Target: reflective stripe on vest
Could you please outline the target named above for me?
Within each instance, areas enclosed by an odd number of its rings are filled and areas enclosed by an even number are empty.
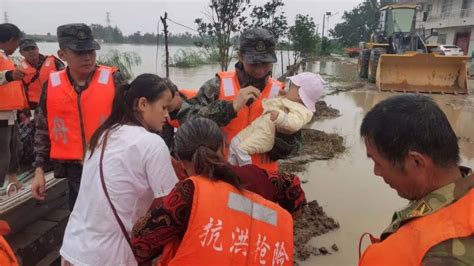
[[[22,70],[26,74],[23,80],[28,94],[28,100],[31,102],[38,103],[40,97],[43,84],[47,81],[51,73],[57,71],[55,63],[55,56],[48,56],[44,61],[39,71],[39,75],[37,74],[38,70],[29,64],[26,60],[22,60],[21,64]]]
[[[293,220],[290,214],[278,205],[265,199],[257,194],[245,190],[239,191],[231,185],[221,181],[212,181],[205,177],[199,176],[190,177],[194,185],[193,203],[187,230],[180,244],[175,242],[168,243],[160,260],[160,265],[293,265]]]
[[[226,139],[226,145],[224,153],[227,157],[228,153],[228,148],[233,137],[250,124],[263,113],[262,100],[278,96],[280,90],[284,89],[284,84],[272,78],[269,78],[264,89],[261,93],[259,98],[254,101],[249,107],[245,106],[237,112],[237,117],[232,120],[229,124],[222,128]],[[219,99],[227,101],[233,101],[240,91],[240,84],[236,72],[220,72],[218,75],[221,81]],[[278,171],[278,166],[277,162],[269,161],[267,154],[254,154],[252,157],[252,163],[268,171]]]
[[[474,234],[474,188],[468,194],[452,204],[424,217],[417,218],[405,224],[397,231],[381,242],[370,245],[365,251],[359,262],[359,266],[385,265],[389,266],[402,265],[413,265],[420,266],[425,255],[432,247],[446,240],[465,237]],[[465,178],[474,178],[474,174],[473,176]]]
[[[242,212],[250,216],[254,219],[267,223],[274,226],[277,226],[277,215],[276,211],[254,202],[251,200],[243,196],[236,193],[230,192],[228,199],[228,208],[233,210]]]
[[[21,81],[12,81],[0,86],[0,111],[20,110],[28,107],[26,95]],[[16,70],[14,62],[2,52],[0,52],[0,71]]]
[[[80,94],[80,99],[70,82],[67,76],[66,70],[51,73],[48,83],[47,104],[48,125],[51,144],[50,158],[58,160],[82,160],[85,152],[84,149],[95,131],[107,118],[111,112],[112,104],[115,93],[115,88],[113,78],[113,73],[117,69],[100,65],[96,70],[87,89]],[[83,138],[87,142],[83,144]],[[81,121],[80,110],[82,115],[82,121]],[[82,132],[81,122],[84,129]]]

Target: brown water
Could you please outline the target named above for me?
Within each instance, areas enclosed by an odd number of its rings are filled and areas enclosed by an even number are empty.
[[[329,247],[335,242],[338,246],[340,251],[328,256],[313,257],[299,265],[356,265],[358,257],[358,243],[360,235],[365,232],[371,232],[376,235],[380,234],[390,222],[391,217],[394,211],[403,207],[408,202],[399,197],[394,190],[384,183],[382,179],[373,175],[373,162],[366,157],[365,145],[361,142],[358,131],[363,117],[368,110],[380,101],[395,94],[372,91],[353,91],[327,97],[326,102],[341,111],[341,116],[335,119],[327,120],[313,124],[314,128],[343,135],[348,149],[346,153],[331,161],[317,161],[311,164],[306,173],[302,173],[301,177],[310,181],[303,186],[309,200],[316,199],[324,208],[327,214],[338,220],[341,229],[313,239],[310,243],[317,247],[324,246]],[[456,133],[461,138],[460,142],[463,164],[469,166],[474,167],[474,96],[457,96],[435,95],[433,97],[438,103],[447,115]]]

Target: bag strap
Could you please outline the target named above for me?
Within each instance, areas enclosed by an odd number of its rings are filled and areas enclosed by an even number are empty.
[[[100,173],[100,177],[103,190],[108,201],[110,206],[123,234],[127,241],[130,247],[133,250],[131,243],[130,237],[128,233],[125,228],[125,227],[116,210],[109,196],[108,189],[107,191],[103,170],[103,159],[108,137],[110,131],[108,130],[104,133],[104,138],[101,152],[100,157],[100,163],[99,167]]]

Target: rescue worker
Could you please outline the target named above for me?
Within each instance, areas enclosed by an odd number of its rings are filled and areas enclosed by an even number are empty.
[[[160,134],[164,140],[170,150],[171,154],[173,154],[174,144],[174,135],[175,131],[179,126],[179,122],[177,118],[183,106],[184,105],[189,104],[189,100],[197,95],[197,90],[187,89],[178,89],[175,84],[172,89],[174,92],[174,96],[171,103],[169,116]]]
[[[38,112],[36,120],[35,147],[36,158],[35,163],[35,177],[32,183],[32,194],[35,199],[45,200],[45,181],[44,170],[51,158],[55,178],[67,178],[69,186],[69,207],[72,211],[78,193],[83,164],[84,155],[91,135],[110,114],[112,103],[116,90],[126,83],[122,76],[116,68],[96,65],[96,50],[100,50],[100,45],[95,41],[90,28],[84,24],[67,24],[57,27],[57,33],[60,50],[58,52],[59,57],[67,63],[67,69],[50,74],[48,82],[44,85],[38,108]]]
[[[48,78],[50,73],[64,69],[64,65],[61,60],[52,55],[46,56],[40,54],[39,49],[35,41],[31,39],[24,39],[20,41],[20,53],[24,58],[20,64],[20,70],[26,74],[23,80],[24,87],[27,92],[28,100],[30,105],[30,109],[35,109],[38,103],[43,85]]]
[[[378,265],[474,265],[474,177],[470,169],[458,165],[460,160],[458,140],[446,116],[433,100],[426,96],[411,94],[392,97],[381,102],[368,112],[362,123],[360,131],[367,149],[367,156],[374,161],[374,174],[383,178],[386,183],[396,190],[399,196],[410,201],[408,206],[394,214],[391,223],[378,239],[371,236],[372,244],[366,249],[359,262],[360,266]]]
[[[5,176],[8,176],[9,183],[20,189],[21,184],[18,180],[16,174],[19,168],[18,157],[18,137],[16,121],[17,115],[17,110],[21,110],[28,107],[27,99],[21,81],[25,76],[22,71],[16,69],[14,62],[9,58],[15,51],[18,47],[22,34],[19,28],[12,24],[4,23],[0,25],[0,149],[1,153],[0,160],[0,186],[4,184]]]
[[[277,60],[275,52],[275,42],[273,36],[268,30],[256,28],[245,31],[241,34],[238,57],[239,61],[235,66],[235,71],[227,72],[221,72],[202,86],[192,105],[184,106],[177,118],[181,123],[196,117],[204,117],[215,121],[222,129],[225,134],[226,146],[224,151],[227,157],[229,144],[233,137],[263,113],[262,99],[271,98],[277,96],[285,85],[271,77],[272,67]],[[256,165],[267,170],[274,171],[278,170],[277,161],[278,157],[273,157],[271,161],[267,152],[266,154],[256,154],[252,156],[252,162]],[[291,153],[298,145],[294,143],[294,138],[285,138],[289,141],[276,140],[273,149],[280,149],[274,153],[281,158]],[[299,135],[294,133],[294,137]]]
[[[8,243],[3,236],[7,235],[10,232],[10,228],[7,222],[0,220],[0,265],[5,266],[17,266],[19,265],[16,257],[13,251]]]
[[[208,119],[200,118],[185,122],[175,134],[176,153],[190,177],[178,183],[168,196],[156,200],[144,218],[135,225],[131,242],[138,262],[143,263],[151,262],[155,257],[160,256],[160,265],[265,265],[293,265],[293,220],[291,215],[279,205],[251,191],[244,189],[241,180],[225,161],[223,153],[224,136],[216,123]],[[252,174],[248,179],[257,179]],[[256,166],[247,165],[259,170]]]

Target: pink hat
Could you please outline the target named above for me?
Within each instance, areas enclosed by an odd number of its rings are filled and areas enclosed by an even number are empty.
[[[325,93],[326,88],[325,87],[326,83],[319,74],[309,72],[306,72],[290,77],[289,78],[293,84],[299,86],[298,92],[301,99],[303,103],[307,108],[313,112],[315,112],[315,104]]]

